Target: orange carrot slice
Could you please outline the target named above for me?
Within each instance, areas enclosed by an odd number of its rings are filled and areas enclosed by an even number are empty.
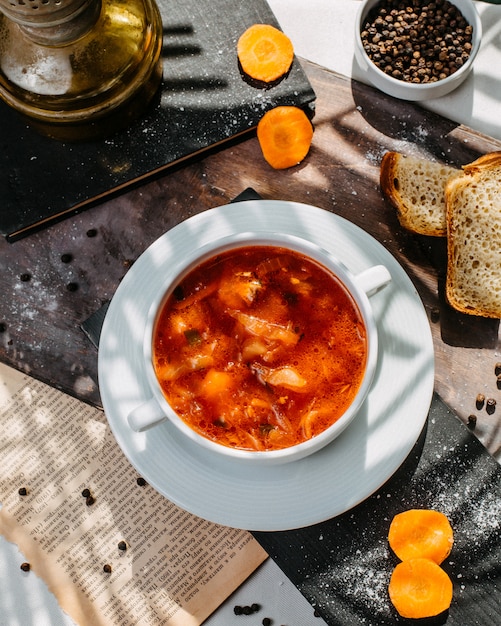
[[[453,585],[447,573],[434,561],[424,558],[416,558],[401,562],[395,568],[391,577],[388,589],[391,602],[400,615],[405,618],[412,618],[416,619],[436,616],[448,609],[451,605],[453,594]]]
[[[304,111],[294,106],[279,106],[266,112],[259,122],[257,128],[257,136],[265,160],[275,169],[284,169],[299,164],[309,152],[313,135],[313,126]]]
[[[288,72],[292,64],[294,53],[293,46],[289,38],[281,31],[271,25],[263,24],[254,24],[241,35],[237,43],[237,54],[242,70],[250,77],[256,80],[268,83],[277,80]]]
[[[430,559],[439,564],[450,554],[453,543],[453,531],[447,518],[442,512],[426,509],[411,509],[396,515],[390,525],[388,537],[389,544],[396,556],[403,561],[412,558],[420,557]]]

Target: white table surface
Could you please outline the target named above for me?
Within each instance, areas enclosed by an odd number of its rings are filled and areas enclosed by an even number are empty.
[[[291,38],[297,55],[342,74],[358,80],[364,79],[354,60],[354,22],[361,0],[267,0],[282,28]],[[453,93],[425,104],[426,108],[492,137],[501,140],[501,7],[478,1],[476,5],[482,19],[483,39],[473,71],[464,83]],[[313,616],[313,609],[277,566],[270,559],[206,622],[206,626],[235,626],[236,619],[232,608],[237,604],[260,603],[263,607],[252,622],[259,625],[263,617],[271,617],[274,624],[292,626],[325,626],[325,621]],[[74,622],[60,610],[58,604],[43,582],[33,575],[23,577],[15,598],[2,593],[2,580],[7,580],[23,560],[16,547],[0,538],[0,626],[73,626]]]

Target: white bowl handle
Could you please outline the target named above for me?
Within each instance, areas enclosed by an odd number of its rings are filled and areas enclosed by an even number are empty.
[[[391,277],[390,273],[386,267],[382,265],[376,265],[365,270],[356,275],[354,279],[359,288],[363,290],[369,297],[373,295],[386,286],[391,281]]]
[[[137,432],[142,432],[161,423],[167,419],[165,413],[153,396],[151,399],[138,406],[130,412],[127,418],[130,427]]]

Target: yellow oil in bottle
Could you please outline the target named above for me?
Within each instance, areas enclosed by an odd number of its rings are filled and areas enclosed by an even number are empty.
[[[30,120],[42,132],[63,140],[85,139],[108,134],[126,125],[144,109],[158,89],[161,78],[162,21],[154,0],[90,0],[77,15],[54,26],[46,17],[41,25],[21,24],[0,13],[0,95],[8,104]]]

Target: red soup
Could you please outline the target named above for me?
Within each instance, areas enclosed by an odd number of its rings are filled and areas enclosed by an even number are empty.
[[[171,406],[190,427],[205,437],[230,447],[261,451],[289,447],[317,435],[339,419],[351,403],[361,384],[365,369],[367,353],[366,330],[359,310],[345,287],[326,269],[303,255],[273,246],[259,246],[227,251],[201,264],[184,278],[164,305],[155,328],[153,343],[154,365],[157,377]]]

